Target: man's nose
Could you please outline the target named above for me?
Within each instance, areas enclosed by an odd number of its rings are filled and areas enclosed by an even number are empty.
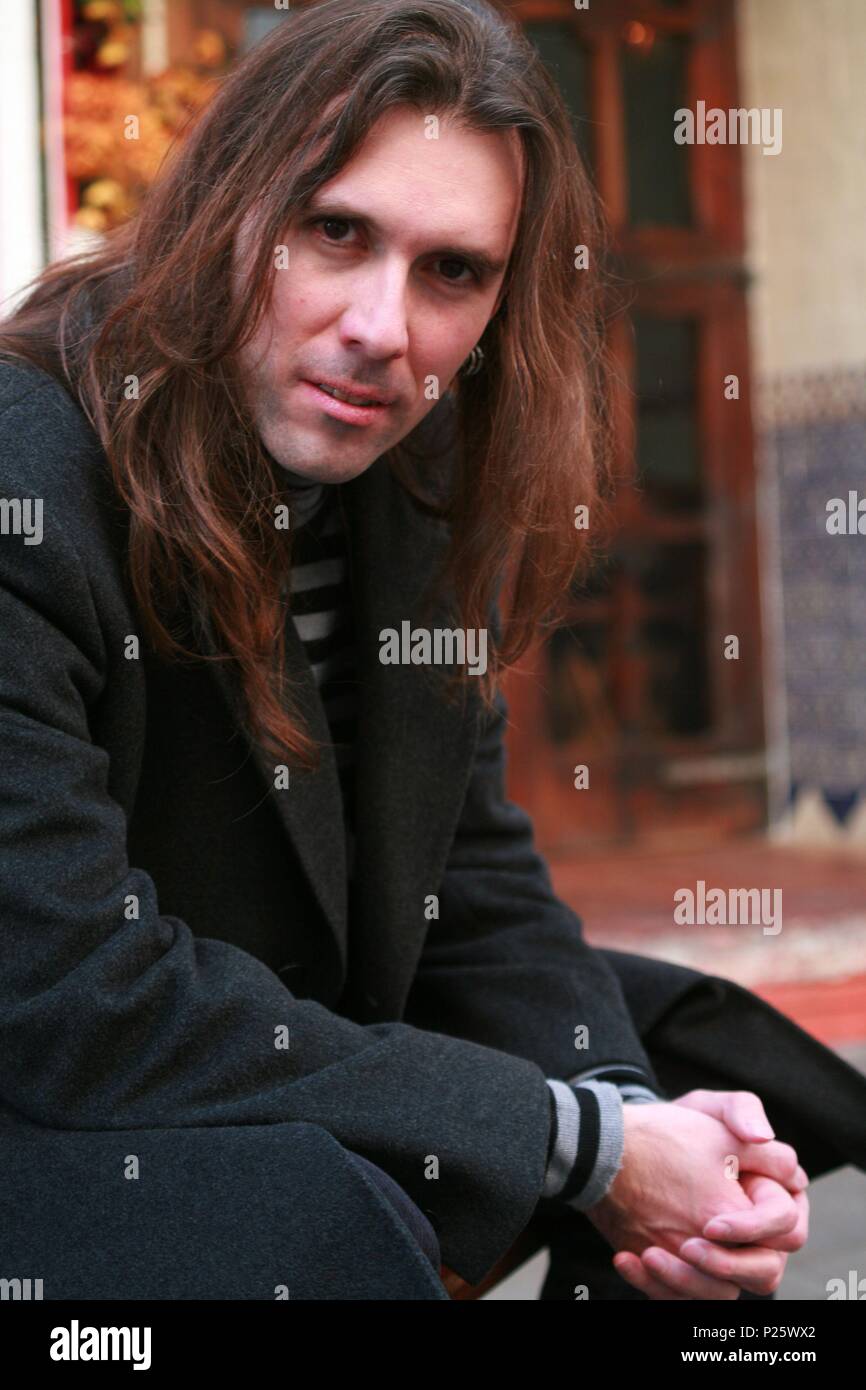
[[[344,312],[341,324],[341,340],[343,345],[360,347],[370,359],[388,359],[406,354],[408,346],[408,288],[405,270],[392,265],[364,275],[356,282],[349,307]]]

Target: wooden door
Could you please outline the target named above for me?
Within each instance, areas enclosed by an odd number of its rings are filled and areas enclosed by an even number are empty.
[[[595,0],[583,11],[568,0],[525,0],[513,8],[564,92],[578,140],[603,198],[614,236],[615,270],[631,287],[631,307],[612,321],[609,334],[617,362],[615,539],[587,585],[572,594],[565,624],[531,650],[505,683],[511,711],[509,788],[512,795],[533,814],[541,848],[562,856],[593,841],[699,840],[757,827],[766,815],[758,580],[740,152],[736,145],[678,145],[673,140],[674,111],[702,100],[726,110],[738,106],[733,3],[723,0]]]

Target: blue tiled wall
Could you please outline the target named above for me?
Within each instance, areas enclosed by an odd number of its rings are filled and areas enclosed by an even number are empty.
[[[850,489],[866,499],[866,373],[852,378],[849,389],[828,400],[826,379],[803,380],[781,394],[767,441],[774,457],[777,485],[784,642],[784,673],[790,765],[790,796],[795,802],[805,789],[818,790],[840,826],[844,828],[866,795],[866,534],[830,535],[827,530],[827,504],[830,498],[848,498]],[[858,402],[858,383],[864,387]]]

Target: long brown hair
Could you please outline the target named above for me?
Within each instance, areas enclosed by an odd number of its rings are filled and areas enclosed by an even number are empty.
[[[286,697],[280,590],[286,562],[286,537],[274,527],[274,476],[244,397],[234,358],[267,307],[280,235],[318,189],[351,159],[378,118],[391,107],[408,104],[482,132],[518,132],[524,158],[524,190],[514,249],[506,275],[504,308],[484,330],[485,370],[455,382],[460,465],[441,511],[452,533],[446,568],[436,579],[454,598],[455,626],[488,629],[492,604],[507,574],[512,606],[477,687],[491,701],[501,672],[524,652],[540,624],[554,621],[570,582],[587,559],[587,531],[575,529],[575,507],[583,503],[598,518],[607,456],[606,388],[609,378],[602,319],[603,218],[574,142],[568,114],[554,83],[518,25],[486,0],[329,0],[290,11],[230,74],[172,151],[134,218],[107,236],[98,249],[50,265],[0,331],[0,355],[22,357],[54,375],[79,402],[102,441],[118,492],[130,510],[129,571],[140,612],[157,651],[191,657],[160,616],[163,603],[183,595],[209,622],[222,658],[234,661],[251,727],[271,752],[312,767],[319,751]],[[232,250],[241,222],[251,217],[251,298],[234,304],[228,290]],[[413,432],[388,454],[388,465],[420,506],[437,509],[419,482]],[[588,247],[588,268],[576,268],[575,248]]]

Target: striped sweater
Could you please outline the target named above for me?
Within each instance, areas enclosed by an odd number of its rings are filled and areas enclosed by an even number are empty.
[[[306,651],[326,715],[335,756],[342,797],[346,844],[347,869],[350,882],[354,871],[355,846],[354,825],[354,748],[357,714],[356,660],[347,549],[335,489],[318,484],[300,490],[292,509],[292,566],[288,589],[291,618]]]
[[[348,550],[335,488],[290,475],[289,494],[292,499],[292,569],[288,586],[290,614],[308,656],[329,724],[343,799],[349,880],[354,868],[354,742],[356,730],[357,694],[352,601],[349,580]],[[623,1149],[623,1103],[659,1101],[660,1097],[648,1085],[650,1078],[637,1067],[610,1062],[564,1080],[548,1078],[551,1112],[551,1126],[542,1196],[562,1201],[577,1210],[587,1210],[608,1191],[621,1165]]]

